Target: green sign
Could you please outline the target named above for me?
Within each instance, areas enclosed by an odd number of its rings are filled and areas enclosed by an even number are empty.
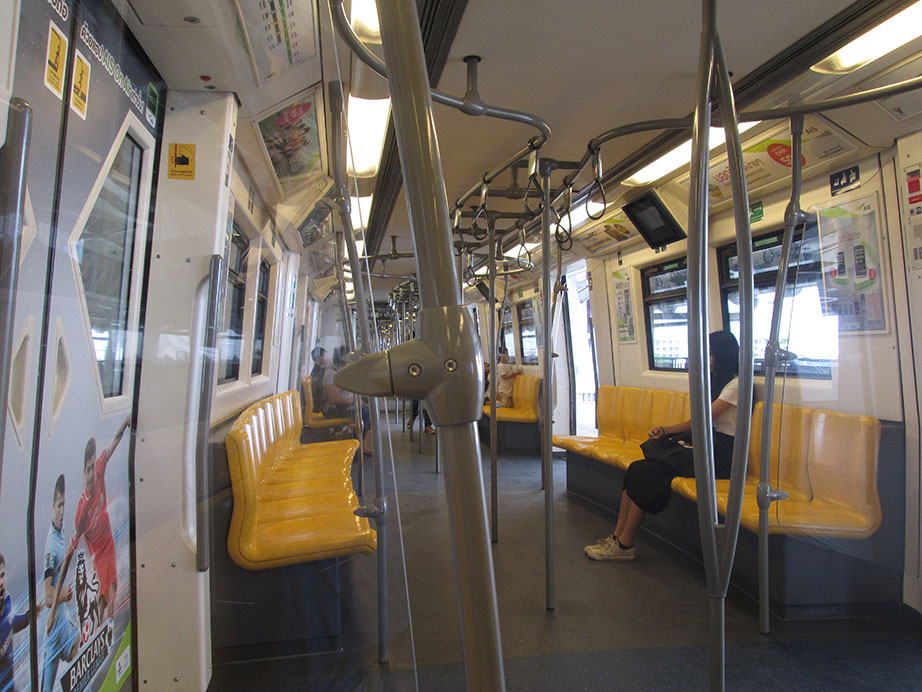
[[[750,205],[750,223],[754,223],[760,221],[764,218],[764,212],[763,203],[761,200]]]

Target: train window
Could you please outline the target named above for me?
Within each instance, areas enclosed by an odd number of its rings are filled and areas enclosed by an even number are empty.
[[[499,343],[501,347],[504,347],[508,354],[510,363],[516,363],[516,347],[514,333],[513,318],[511,309],[504,309],[500,312],[503,315],[500,327],[500,334]]]
[[[535,318],[533,301],[529,300],[518,305],[517,310],[520,338],[519,345],[520,343],[521,364],[538,364],[538,358],[536,322]]]
[[[646,327],[649,368],[656,370],[685,370],[687,366],[688,352],[687,339],[687,267],[685,257],[644,269],[642,273],[643,294],[646,314]]]
[[[253,351],[251,369],[251,374],[257,375],[262,373],[267,310],[268,305],[270,266],[267,261],[261,260],[259,266],[259,273],[257,285],[256,309],[254,329]]]
[[[76,243],[76,252],[89,320],[93,348],[98,368],[104,399],[122,395],[132,265],[133,245],[141,174],[142,148],[129,137],[124,137],[84,227]]]
[[[237,380],[239,376],[243,330],[247,266],[250,243],[247,237],[238,226],[234,224],[228,259],[227,288],[225,302],[225,311],[221,345],[221,369],[218,383],[222,384]]]
[[[822,301],[823,285],[820,250],[815,229],[815,217],[810,218],[807,232],[798,232],[793,242],[787,280],[789,287],[782,310],[780,346],[798,353],[798,359],[788,366],[787,373],[795,376],[824,379],[831,377],[831,368],[838,358],[838,325],[836,316],[825,314]],[[757,374],[765,374],[764,355],[770,332],[775,286],[781,258],[782,231],[753,239],[754,301],[753,331],[754,366]],[[739,337],[739,275],[736,244],[717,249],[721,286],[721,297],[724,327]]]

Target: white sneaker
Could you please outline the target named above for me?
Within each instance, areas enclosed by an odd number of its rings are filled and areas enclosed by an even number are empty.
[[[590,549],[594,549],[607,544],[616,541],[610,533],[604,537],[598,540],[595,544],[589,545],[584,546],[584,552],[588,552]]]
[[[633,561],[636,557],[636,545],[629,548],[623,548],[618,540],[614,539],[606,543],[601,543],[595,546],[587,546],[586,553],[589,558],[600,561]]]

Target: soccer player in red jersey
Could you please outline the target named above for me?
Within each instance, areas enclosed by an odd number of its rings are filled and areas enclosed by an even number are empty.
[[[130,415],[120,425],[110,445],[96,458],[96,440],[91,436],[86,445],[84,463],[84,491],[78,503],[73,539],[62,566],[61,574],[65,576],[77,544],[85,537],[87,548],[92,556],[99,584],[99,605],[100,621],[104,622],[113,615],[112,610],[117,590],[117,574],[115,548],[107,506],[107,497],[105,483],[105,472],[108,462],[130,424]],[[49,630],[54,618],[54,612],[59,601],[61,588],[65,580],[61,578],[58,583],[49,619]]]

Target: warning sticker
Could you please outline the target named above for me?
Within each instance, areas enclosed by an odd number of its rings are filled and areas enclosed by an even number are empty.
[[[84,120],[86,120],[90,82],[91,65],[78,49],[75,53],[74,70],[70,103],[71,109]]]
[[[49,30],[46,55],[46,62],[44,72],[44,85],[61,100],[63,96],[68,40],[63,31],[58,28],[53,21],[49,21]]]
[[[193,144],[169,143],[169,150],[168,173],[168,179],[195,180],[195,166],[196,146]]]
[[[908,219],[908,228],[905,237],[907,245],[908,262],[912,271],[922,271],[922,165],[918,164],[904,168],[905,182],[905,191],[907,203]]]

